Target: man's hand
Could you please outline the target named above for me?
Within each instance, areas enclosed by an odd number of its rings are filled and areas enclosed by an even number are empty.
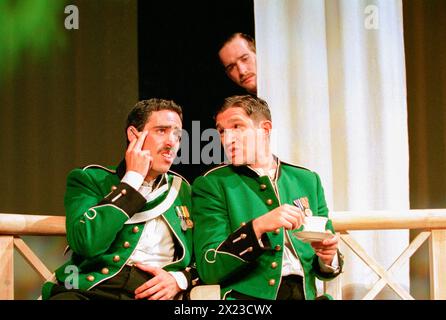
[[[142,270],[147,272],[153,275],[154,277],[146,282],[135,290],[135,299],[162,300],[172,300],[181,290],[178,285],[174,277],[168,272],[161,268],[146,265],[136,264],[135,266]]]
[[[311,245],[315,251],[316,255],[320,258],[325,265],[331,266],[331,264],[337,252],[338,246],[338,237],[339,236],[335,235],[331,238],[327,239],[317,242],[312,242]],[[328,230],[326,231],[332,233],[330,232],[332,231]]]
[[[127,171],[134,171],[139,173],[145,178],[149,171],[153,159],[151,155],[149,150],[142,150],[144,143],[148,133],[147,131],[143,131],[142,133],[138,134],[133,130],[131,130],[135,137],[130,142],[127,148],[125,156],[126,166]]]
[[[253,228],[257,237],[260,238],[263,233],[273,231],[279,228],[284,227],[290,230],[297,229],[303,224],[304,220],[304,213],[298,208],[289,204],[285,204],[253,220]]]

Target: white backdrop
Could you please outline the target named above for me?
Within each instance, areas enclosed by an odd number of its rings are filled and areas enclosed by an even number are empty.
[[[314,170],[320,174],[330,209],[335,211],[388,210],[409,209],[409,162],[402,6],[401,0],[255,0],[255,22],[258,75],[258,95],[266,99],[272,110],[274,130],[273,142],[276,146],[276,152],[281,158]],[[366,231],[353,233],[355,239],[379,262],[388,268],[408,243],[408,231]],[[364,289],[369,288],[378,278],[358,259],[343,246],[346,257],[344,284],[345,298],[354,299],[362,297]],[[409,287],[409,265],[402,268],[397,277],[398,282],[404,287]],[[386,293],[380,298],[393,298],[391,293]]]

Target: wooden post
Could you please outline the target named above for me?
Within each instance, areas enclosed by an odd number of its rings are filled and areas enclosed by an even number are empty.
[[[446,230],[432,230],[430,239],[429,243],[430,287],[430,294],[432,300],[446,300],[446,272],[445,274],[446,266]]]
[[[6,214],[0,213],[0,235],[51,235],[53,236],[58,235],[65,236],[66,232],[65,227],[65,216],[26,215],[22,214]]]
[[[14,255],[13,248],[13,236],[6,236],[0,235],[0,296],[0,300],[14,300],[14,272],[13,259]]]
[[[39,274],[42,279],[42,280],[46,281],[47,279],[51,278],[52,274],[51,272],[22,239],[18,237],[17,236],[14,240],[14,244],[18,251],[34,270]]]
[[[332,296],[334,300],[341,300],[343,299],[342,292],[342,274],[339,274],[336,278],[329,281],[324,281],[324,293],[326,293]],[[338,231],[337,235],[339,239],[339,245],[341,252],[345,252],[341,245],[342,240],[341,235]]]
[[[334,300],[342,300],[342,273],[335,278],[335,279],[328,281],[324,281],[324,292],[332,296]]]

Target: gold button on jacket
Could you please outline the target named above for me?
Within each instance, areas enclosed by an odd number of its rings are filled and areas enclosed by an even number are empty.
[[[102,268],[101,273],[105,275],[109,274],[109,269],[107,268]]]

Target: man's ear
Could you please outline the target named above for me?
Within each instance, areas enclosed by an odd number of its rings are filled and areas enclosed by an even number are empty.
[[[272,127],[272,122],[269,120],[265,120],[263,121],[262,121],[260,125],[263,130],[264,130],[265,134],[269,136],[271,135]]]
[[[133,126],[129,126],[128,128],[127,126],[126,132],[127,136],[127,140],[130,142],[137,138],[137,137],[134,132],[138,132],[138,130]]]

